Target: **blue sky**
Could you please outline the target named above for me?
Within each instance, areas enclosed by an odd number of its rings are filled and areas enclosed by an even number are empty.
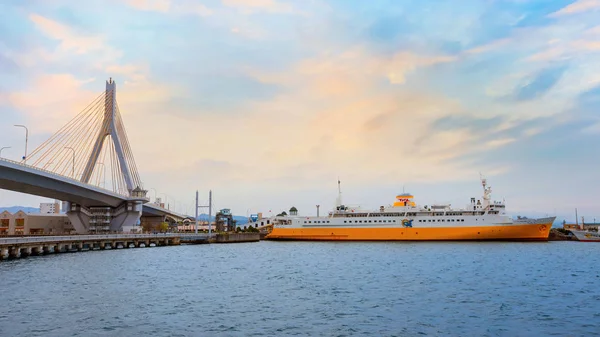
[[[480,193],[479,171],[488,177],[497,199],[505,198],[511,211],[523,214],[553,214],[572,218],[576,206],[585,217],[600,216],[600,208],[597,204],[600,127],[600,0],[360,1],[211,0],[29,1],[0,3],[0,82],[1,146],[14,146],[2,154],[12,160],[21,156],[22,131],[11,125],[27,124],[31,131],[30,148],[35,148],[79,112],[104,89],[104,81],[112,76],[117,83],[119,104],[143,180],[181,211],[191,212],[195,189],[215,191],[216,207],[229,207],[237,214],[297,207],[306,214],[314,213],[316,204],[333,206],[338,175],[343,183],[345,202],[372,207],[390,203],[403,186],[415,194],[419,203],[448,202],[459,206]],[[2,191],[0,203],[34,205],[44,199]]]

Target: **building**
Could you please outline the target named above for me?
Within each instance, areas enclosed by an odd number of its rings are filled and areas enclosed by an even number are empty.
[[[59,201],[55,201],[54,203],[40,203],[40,213],[43,214],[59,214],[60,212],[60,205]]]
[[[13,214],[7,211],[0,213],[0,236],[5,235],[54,235],[75,234],[75,231],[67,216],[64,214],[50,213],[52,214],[28,214],[22,211],[19,211]]]
[[[594,223],[586,223],[582,217],[582,222],[573,224],[574,223],[566,223],[566,221],[563,221],[563,228],[566,230],[587,230],[598,231],[599,226],[600,228],[600,223],[592,222]]]
[[[177,226],[177,231],[180,232],[185,232],[190,233],[195,232],[195,221],[192,219],[184,219],[182,223],[178,223]],[[208,231],[208,221],[203,221],[199,220],[198,223],[198,230],[201,231]],[[214,231],[216,230],[216,225],[213,219],[211,226],[211,230]]]

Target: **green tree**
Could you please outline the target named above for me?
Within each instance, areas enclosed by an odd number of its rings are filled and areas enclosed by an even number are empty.
[[[162,232],[167,232],[169,228],[169,224],[166,222],[162,222],[158,227],[159,231]]]

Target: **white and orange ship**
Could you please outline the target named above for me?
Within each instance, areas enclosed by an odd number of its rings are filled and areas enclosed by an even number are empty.
[[[323,217],[279,216],[257,220],[250,226],[267,228],[268,232],[266,239],[279,240],[375,241],[404,241],[451,240],[506,240],[547,241],[555,217],[532,219],[521,218],[514,220],[506,214],[504,202],[490,202],[491,187],[487,186],[486,179],[481,178],[484,195],[481,201],[471,197],[471,202],[463,209],[454,209],[447,205],[437,205],[418,207],[411,194],[398,195],[394,204],[387,207],[381,206],[379,210],[365,210],[344,206],[341,202],[341,190],[335,210]]]

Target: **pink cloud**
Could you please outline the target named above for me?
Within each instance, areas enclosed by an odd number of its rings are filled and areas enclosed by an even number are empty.
[[[567,6],[549,15],[552,17],[556,17],[574,14],[588,11],[592,10],[596,10],[600,9],[600,0],[578,0]]]

